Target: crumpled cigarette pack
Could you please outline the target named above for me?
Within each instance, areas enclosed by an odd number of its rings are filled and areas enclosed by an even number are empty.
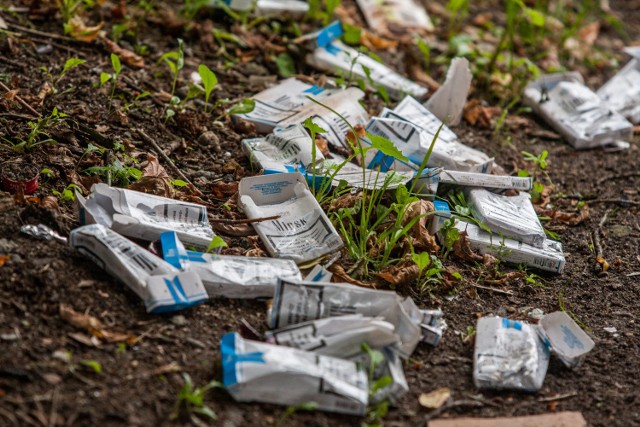
[[[514,189],[524,191],[530,191],[533,187],[533,181],[532,177],[522,177],[502,175],[494,175],[486,173],[481,173],[447,170],[441,170],[439,173],[439,183],[467,187],[480,187],[490,189]]]
[[[306,351],[244,339],[238,333],[228,333],[222,337],[221,346],[224,385],[235,400],[246,402],[256,401],[291,406],[311,402],[316,403],[318,409],[346,414],[361,415],[365,413],[369,399],[369,387],[367,374],[356,362],[322,355]]]
[[[304,122],[307,118],[311,117],[315,123],[327,131],[321,135],[333,145],[339,147],[346,147],[345,136],[350,127],[337,115],[326,108],[313,102],[309,98],[313,99],[334,110],[344,117],[353,126],[366,123],[369,115],[359,102],[364,96],[364,92],[357,88],[352,87],[345,89],[326,89],[305,83],[294,78],[289,78],[253,96],[256,103],[253,112],[238,115],[238,117],[251,121],[256,125],[256,131],[260,133],[268,133],[277,128],[285,128],[290,125],[296,125]]]
[[[542,248],[546,239],[546,234],[538,218],[531,201],[531,196],[527,193],[522,192],[515,196],[506,196],[493,193],[481,188],[474,188],[466,191],[468,205],[474,217],[481,223],[487,226],[492,232],[533,246],[537,248]]]
[[[299,0],[214,0],[210,0],[209,4],[214,7],[219,7],[221,2],[233,10],[241,12],[249,12],[255,4],[253,12],[256,15],[261,16],[273,14],[280,14],[284,13],[294,16],[298,16],[303,15],[308,12],[309,6],[307,2]]]
[[[381,85],[386,89],[391,98],[400,99],[405,93],[417,97],[424,97],[428,92],[426,88],[410,80],[370,57],[341,42],[338,38],[344,34],[342,24],[337,21],[314,34],[317,48],[307,56],[307,62],[311,65],[323,70],[334,71],[348,75],[357,76],[370,86]]]
[[[625,117],[632,122],[637,124],[640,123],[640,46],[626,47],[625,51],[633,57],[625,66],[596,92],[599,97],[612,109]]]
[[[204,253],[186,250],[173,231],[161,234],[163,258],[173,266],[179,269],[196,273],[201,279],[209,296],[221,296],[229,298],[251,298],[272,297],[278,279],[302,280],[301,274],[296,264],[292,260],[256,257],[233,256]]]
[[[556,355],[568,368],[576,368],[584,361],[586,354],[592,350],[595,345],[593,341],[567,313],[562,311],[547,314],[543,316],[538,325],[538,331],[548,347],[550,347],[552,354]]]
[[[270,254],[275,257],[292,259],[298,264],[306,262],[334,252],[343,246],[342,239],[310,191],[301,173],[283,173],[246,178],[242,179],[239,185],[239,203],[248,218],[255,219],[279,216],[279,218],[266,220],[252,223],[254,227]]]
[[[530,391],[537,391],[542,387],[548,366],[550,356],[547,347],[542,342],[534,326],[527,323],[494,316],[478,319],[476,331],[474,357],[473,381],[476,387],[492,389],[512,389]]]
[[[634,126],[620,114],[614,110],[594,92],[584,85],[582,76],[576,72],[545,75],[527,85],[524,92],[524,102],[540,115],[576,149],[585,149],[615,144],[621,141],[628,141],[632,136]]]
[[[426,11],[422,5],[414,0],[392,0],[383,2],[374,0],[357,0],[357,3],[365,18],[369,27],[375,30],[386,29],[392,27],[396,27],[416,29],[421,29],[429,31],[433,31],[434,27]]]
[[[168,231],[175,231],[183,243],[199,248],[207,248],[214,235],[213,231],[207,217],[207,210],[205,206],[157,196],[135,191],[111,187],[101,183],[92,186],[90,195],[86,199],[77,193],[81,224],[88,224],[97,223],[105,226],[120,234],[130,237],[150,241],[155,241],[159,239],[161,233]]]
[[[422,338],[421,324],[423,320],[422,312],[417,309],[410,298],[403,300],[394,292],[368,289],[346,284],[306,282],[291,282],[282,279],[277,286],[269,316],[269,323],[272,330],[303,322],[337,316],[359,314],[370,317],[380,317],[395,326],[395,333],[402,339],[398,349],[402,357],[408,357],[413,351]]]
[[[467,235],[467,239],[472,249],[477,251],[482,254],[490,254],[503,261],[518,264],[522,264],[545,271],[557,273],[562,273],[565,265],[565,259],[560,242],[555,241],[548,239],[545,240],[541,249],[512,239],[501,237],[495,234],[491,234],[483,230],[478,226],[474,224],[456,221],[455,226],[459,231],[466,231]]]
[[[132,242],[124,237],[100,224],[92,224],[73,229],[69,238],[69,245],[91,259],[101,268],[124,283],[142,299],[148,311],[153,313],[181,310],[202,303],[208,299],[208,295],[199,276],[192,272],[181,272],[162,259]]]

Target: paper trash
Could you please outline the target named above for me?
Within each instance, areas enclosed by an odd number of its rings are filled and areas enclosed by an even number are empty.
[[[599,96],[584,85],[581,75],[576,72],[545,75],[527,85],[524,92],[524,102],[540,115],[555,129],[576,149],[585,149],[608,145],[619,145],[619,142],[629,140],[632,136],[634,126],[621,115],[610,108]]]
[[[100,183],[92,185],[91,194],[86,199],[77,193],[81,224],[88,224],[97,223],[107,227],[118,233],[128,237],[151,241],[155,241],[159,239],[161,233],[168,231],[175,231],[182,242],[200,248],[207,248],[214,236],[213,231],[208,221],[207,210],[205,206],[157,196],[131,190],[110,187],[105,184]]]
[[[406,163],[392,157],[386,156],[374,149],[368,150],[365,162],[368,168],[385,171],[391,169],[402,171],[419,169],[442,122],[421,104],[413,98],[408,96],[392,110],[384,109],[380,116],[372,119],[367,126],[366,130],[372,134],[382,136],[390,140],[411,161]],[[446,126],[442,126],[430,157],[427,163],[427,167],[441,167],[445,169],[485,173],[493,163],[493,159],[482,152],[467,146],[459,142],[457,136]]]
[[[257,2],[253,0],[213,0],[208,3],[213,7],[220,7],[220,3],[222,3],[234,11],[245,12],[249,12],[255,6],[253,12],[255,15],[262,16],[270,14],[278,14],[287,13],[295,16],[307,14],[309,7],[307,2],[299,0],[257,0]]]
[[[291,260],[268,258],[220,255],[190,251],[186,250],[173,232],[168,232],[161,235],[163,258],[176,268],[196,273],[201,279],[209,295],[223,296],[229,298],[249,298],[272,297],[278,279],[301,280],[302,276],[296,264]]]
[[[591,351],[595,345],[593,341],[577,324],[566,312],[558,311],[543,316],[538,325],[538,331],[547,345],[551,347],[551,352],[555,355],[569,368],[574,368],[580,365],[584,359],[587,353]]]
[[[480,318],[477,323],[474,356],[473,380],[476,387],[483,389],[510,389],[530,391],[536,391],[541,388],[545,377],[549,361],[549,352],[547,348],[541,341],[534,327],[525,322],[515,321],[495,316]]]
[[[387,91],[391,98],[400,99],[405,93],[419,98],[427,95],[427,89],[406,78],[370,57],[343,43],[338,38],[344,34],[341,22],[336,21],[313,35],[317,46],[313,53],[307,55],[307,62],[311,65],[323,70],[334,71],[345,75],[359,77],[370,86],[382,85]]]
[[[512,239],[499,237],[497,234],[490,234],[474,224],[456,221],[455,227],[460,231],[466,231],[467,235],[467,239],[472,249],[482,254],[490,254],[505,262],[519,264],[523,264],[540,270],[558,273],[562,273],[565,265],[565,260],[560,243],[549,239],[545,240],[543,244],[543,248],[538,248]]]
[[[440,120],[446,123],[450,126],[456,126],[460,122],[463,112],[464,107],[471,84],[472,75],[467,58],[454,58],[451,62],[445,81],[441,87],[436,91],[424,105],[432,113]]]
[[[530,191],[533,187],[533,181],[532,177],[521,177],[502,175],[494,175],[486,173],[481,173],[467,172],[448,170],[441,170],[439,174],[439,182],[442,184],[470,187],[481,187],[491,189],[514,189],[524,191]]]
[[[317,354],[292,348],[243,339],[238,333],[228,333],[222,337],[221,346],[224,385],[236,401],[250,402],[254,401],[293,406],[315,401],[318,409],[346,414],[363,415],[368,405],[369,387],[367,374],[356,362]]]
[[[313,143],[310,136],[302,125],[292,125],[286,128],[263,137],[242,140],[243,147],[251,162],[266,173],[300,172],[304,174],[310,165],[324,160],[324,156],[320,150],[316,149],[314,159]]]
[[[245,178],[239,183],[239,204],[249,219],[279,216],[281,218],[252,223],[254,227],[270,254],[275,257],[291,259],[300,264],[334,252],[344,246],[341,238],[308,188],[303,176],[299,173],[284,173]]]
[[[272,306],[268,315],[270,327],[276,329],[303,322],[336,316],[359,314],[371,317],[380,317],[395,326],[395,332],[401,339],[399,350],[403,357],[408,357],[413,351],[422,337],[420,324],[422,320],[419,310],[412,312],[407,312],[415,306],[412,300],[406,307],[403,301],[395,292],[367,289],[347,284],[304,282],[291,282],[282,279],[277,286]]]
[[[313,352],[319,354],[349,359],[363,352],[360,344],[365,343],[371,348],[380,349],[389,346],[393,346],[400,343],[400,338],[394,331],[394,325],[379,318],[366,317],[361,314],[354,314],[334,317],[323,318],[286,326],[266,333],[267,341],[274,344],[283,345]]]
[[[624,48],[626,52],[633,57],[620,71],[597,91],[597,95],[612,109],[625,117],[632,122],[637,124],[640,123],[640,47],[637,46]]]
[[[431,216],[429,224],[429,233],[432,235],[437,235],[440,229],[445,226],[445,221],[451,218],[451,212],[447,202],[440,200],[434,200],[434,207],[435,213]]]
[[[91,259],[101,268],[120,280],[136,293],[144,301],[147,311],[156,313],[179,310],[193,306],[206,301],[208,297],[206,290],[197,274],[190,272],[181,272],[160,258],[104,226],[95,224],[73,229],[69,239],[70,246]]]
[[[383,31],[394,27],[420,29],[428,31],[433,31],[434,27],[426,11],[422,5],[414,0],[387,0],[383,1],[375,0],[357,0],[357,3],[365,18],[369,27],[377,31]]]
[[[485,225],[495,234],[529,244],[537,248],[543,248],[546,234],[538,218],[530,199],[532,197],[527,193],[522,192],[515,196],[505,196],[493,193],[481,188],[474,188],[466,191],[468,205],[474,217],[481,223]]]
[[[307,275],[304,279],[305,281],[320,282],[330,282],[333,275],[333,273],[323,266],[318,264],[316,264],[313,268]]]
[[[360,124],[365,124],[368,120],[368,114],[358,101],[364,97],[364,92],[357,88],[337,89],[325,89],[299,81],[294,78],[289,78],[251,98],[256,102],[254,110],[250,113],[237,115],[256,124],[256,131],[260,133],[269,133],[275,128],[285,128],[290,125],[302,124],[310,116],[316,124],[328,132],[320,134],[335,147],[346,147],[345,136],[350,129],[348,125],[338,116],[326,108],[311,101],[308,96],[338,112],[353,126]]]

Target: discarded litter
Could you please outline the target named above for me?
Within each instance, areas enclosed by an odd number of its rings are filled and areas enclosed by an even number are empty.
[[[375,60],[369,56],[343,43],[339,39],[344,33],[342,24],[337,21],[309,36],[315,38],[316,48],[311,54],[307,55],[307,62],[311,65],[323,70],[331,71],[361,78],[368,85],[379,90],[376,86],[380,85],[384,87],[391,98],[400,99],[405,93],[419,98],[427,95],[427,89],[395,72],[385,65]]]
[[[305,281],[320,282],[330,282],[333,275],[333,273],[328,270],[322,265],[316,264],[313,268],[307,275],[304,279]]]
[[[377,31],[389,31],[393,28],[412,29],[420,29],[428,31],[433,31],[434,27],[424,7],[419,3],[413,0],[393,0],[381,2],[373,0],[357,0],[357,3],[365,18],[369,27]]]
[[[301,274],[296,264],[291,260],[268,258],[221,255],[187,251],[179,240],[175,232],[166,232],[161,235],[162,252],[164,260],[180,270],[191,271],[195,273],[200,277],[209,296],[223,296],[229,298],[249,298],[272,297],[278,279],[302,280]]]
[[[279,216],[279,218],[253,223],[253,225],[270,254],[275,257],[292,259],[298,264],[315,259],[333,252],[343,246],[342,239],[308,188],[304,178],[300,173],[289,173],[258,176],[242,179],[239,185],[239,197],[240,205],[249,219]]]
[[[535,329],[527,323],[496,317],[482,317],[477,322],[474,357],[473,381],[477,388],[504,389],[515,389],[529,391],[538,391],[542,386],[549,362],[549,351],[540,339]]]
[[[257,401],[285,405],[297,405],[307,402],[315,402],[318,409],[348,414],[363,415],[368,404],[369,387],[367,374],[356,362],[317,354],[292,348],[243,339],[238,333],[228,333],[221,339],[221,347],[223,370],[223,383],[236,401]]]
[[[621,115],[610,108],[599,96],[584,85],[581,75],[576,72],[545,75],[526,86],[524,93],[524,102],[545,119],[554,128],[565,137],[574,148],[583,149],[609,145],[628,146],[627,142],[632,136],[634,126]]]
[[[308,12],[309,6],[307,2],[298,0],[259,0],[255,1],[251,0],[214,0],[209,2],[210,6],[219,8],[221,3],[235,11],[244,12],[252,11],[254,15],[261,16],[273,14],[279,14],[286,13],[295,16],[303,15]]]
[[[481,187],[489,189],[513,189],[525,191],[531,190],[533,186],[533,181],[532,177],[521,177],[501,175],[494,175],[486,173],[479,173],[448,170],[441,170],[439,174],[439,180],[440,184],[445,184],[468,187]]]
[[[597,95],[612,109],[625,117],[632,122],[637,124],[640,123],[640,47],[635,46],[623,49],[633,57],[620,71],[597,91]]]
[[[447,125],[452,126],[458,125],[461,119],[472,79],[472,74],[470,69],[468,60],[465,58],[454,58],[451,62],[445,81],[441,87],[434,93],[424,105],[431,112],[442,121],[447,123]]]
[[[77,194],[80,213],[80,223],[85,224],[95,223],[103,225],[124,236],[150,241],[155,241],[159,239],[161,233],[168,231],[175,231],[182,242],[200,248],[206,249],[214,236],[213,231],[208,221],[206,206],[199,205],[147,194],[135,191],[111,187],[101,183],[92,186],[90,194],[86,200],[82,195]]]
[[[531,196],[527,193],[522,192],[515,196],[505,196],[493,193],[481,188],[476,188],[466,191],[468,205],[474,217],[481,223],[487,226],[493,233],[531,245],[537,248],[543,248],[546,235],[531,202]]]
[[[324,89],[317,86],[307,84],[293,78],[289,78],[270,88],[253,96],[256,103],[253,112],[237,116],[255,123],[257,133],[268,133],[275,129],[299,124],[311,117],[315,123],[327,131],[323,136],[333,145],[339,147],[347,147],[345,140],[345,135],[349,130],[349,126],[337,115],[326,108],[311,101],[308,96],[341,114],[352,126],[366,123],[368,119],[368,114],[358,101],[364,97],[364,92],[357,88],[337,89]]]
[[[62,243],[66,244],[68,239],[49,227],[43,224],[39,224],[37,225],[25,225],[20,228],[21,232],[28,235],[41,240],[50,240],[54,239]]]
[[[184,309],[202,303],[208,299],[208,295],[199,276],[192,272],[181,272],[160,258],[99,223],[80,227],[72,230],[69,240],[70,246],[93,261],[100,267],[124,283],[142,299],[148,312],[157,313]]]
[[[536,415],[531,415],[511,417],[503,417],[481,418],[471,417],[445,418],[429,421],[428,427],[531,427],[535,426],[556,427],[587,427],[587,423],[581,412],[566,411],[561,412],[547,413]]]
[[[538,326],[538,330],[550,347],[553,354],[557,356],[567,367],[572,368],[578,367],[583,361],[587,353],[591,351],[595,345],[593,341],[577,324],[566,312],[559,311],[545,315],[541,318]]]

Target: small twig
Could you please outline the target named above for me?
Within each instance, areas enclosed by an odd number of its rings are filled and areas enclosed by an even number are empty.
[[[640,176],[640,172],[632,172],[634,173],[629,173],[625,174],[615,175],[604,177],[600,179],[595,183],[598,185],[610,180],[624,179],[633,177]]]
[[[276,220],[282,217],[279,215],[275,215],[273,216],[257,218],[248,219],[250,218],[242,219],[235,219],[214,218],[210,218],[209,221],[213,223],[238,224],[245,224],[262,222],[272,220]]]
[[[76,43],[80,43],[80,42],[70,37],[62,36],[58,34],[44,32],[32,29],[15,24],[11,23],[12,22],[7,21],[8,26],[15,30],[34,35],[48,38],[53,39],[61,40]]]
[[[500,289],[489,287],[487,287],[473,283],[469,283],[474,287],[490,291],[507,295],[513,295],[513,291],[507,291]]]
[[[41,114],[32,107],[18,95],[16,93],[15,98],[21,105],[22,105],[35,115],[37,118],[41,117]],[[11,89],[7,87],[4,83],[0,82],[0,87],[7,92],[11,92]]]
[[[195,192],[199,197],[204,197],[204,194],[198,189],[195,186],[184,174],[173,162],[155,141],[150,137],[141,129],[136,129],[137,133],[147,142],[152,145],[156,152],[161,156],[180,178],[186,182],[191,190]]]
[[[595,199],[591,200],[588,200],[584,202],[591,204],[592,203],[614,203],[625,204],[629,205],[640,206],[640,201],[627,200],[617,199]]]
[[[573,391],[568,393],[562,394],[558,394],[553,396],[547,397],[543,397],[538,399],[539,402],[547,402],[556,401],[569,398],[576,396],[577,396],[577,392]]]
[[[596,249],[596,253],[597,257],[604,258],[603,248],[601,244],[600,237],[602,233],[602,229],[607,220],[608,216],[612,209],[607,209],[603,215],[599,223],[597,229],[593,233],[594,245]]]

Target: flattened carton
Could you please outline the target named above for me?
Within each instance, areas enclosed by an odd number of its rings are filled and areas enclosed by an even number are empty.
[[[257,3],[253,0],[210,0],[209,5],[213,7],[220,7],[221,3],[233,10],[241,12],[250,12],[255,3],[254,14],[260,16],[272,14],[283,14],[283,13],[295,16],[303,15],[308,12],[309,6],[307,2],[298,0],[257,0]]]
[[[584,149],[617,144],[621,141],[628,141],[633,135],[633,125],[604,102],[599,96],[584,85],[582,77],[578,72],[545,75],[527,85],[524,92],[524,102],[540,115],[570,143],[575,149]]]
[[[364,92],[357,88],[337,89],[326,89],[304,83],[294,78],[289,78],[270,88],[251,97],[256,103],[253,112],[237,116],[255,123],[258,133],[268,133],[277,128],[285,128],[290,125],[300,124],[310,117],[318,125],[328,132],[321,134],[333,145],[339,147],[346,147],[345,136],[350,127],[337,115],[326,108],[311,101],[309,97],[327,106],[336,111],[341,115],[353,126],[366,123],[368,119],[368,114],[358,101],[364,97]]]
[[[455,227],[460,231],[466,231],[468,240],[472,249],[477,251],[482,254],[488,253],[503,261],[518,264],[522,264],[545,271],[557,273],[562,273],[565,265],[565,258],[562,251],[562,246],[559,242],[548,239],[544,241],[542,249],[508,238],[503,238],[495,234],[491,234],[483,230],[478,226],[474,224],[456,221]]]
[[[387,91],[391,98],[400,99],[405,93],[417,97],[424,97],[427,93],[427,89],[420,85],[406,78],[370,57],[343,43],[339,39],[344,33],[341,23],[337,21],[314,34],[317,48],[307,56],[307,62],[311,65],[323,70],[336,71],[345,75],[357,76],[370,85],[370,80],[376,85],[382,85]]]
[[[73,229],[69,238],[69,245],[92,260],[101,268],[124,283],[143,300],[148,312],[164,312],[184,309],[202,303],[208,299],[208,295],[201,280],[197,274],[190,272],[181,272],[160,258],[104,226],[97,224],[92,224]]]
[[[179,269],[196,273],[200,278],[210,296],[223,296],[229,298],[251,298],[272,297],[277,283],[278,279],[301,280],[301,273],[293,260],[266,258],[220,255],[190,251],[186,250],[173,231],[161,234],[162,251],[164,260]]]
[[[473,379],[475,386],[482,389],[512,389],[528,391],[536,391],[541,388],[547,371],[550,356],[547,347],[543,344],[534,327],[525,322],[521,322],[495,316],[478,318],[475,341]]]
[[[403,162],[390,156],[386,156],[374,149],[368,150],[365,162],[368,168],[385,171],[391,169],[401,171],[418,170],[424,159],[438,130],[442,126],[430,157],[427,163],[427,167],[441,167],[448,170],[457,170],[484,173],[488,171],[494,161],[482,152],[467,146],[459,142],[457,136],[434,115],[414,98],[407,96],[392,110],[384,109],[379,117],[372,118],[365,129],[372,134],[388,138],[408,158],[410,162]]]
[[[367,374],[356,362],[322,355],[292,348],[243,339],[238,333],[228,333],[222,337],[221,346],[224,385],[236,401],[247,402],[255,401],[292,406],[314,401],[320,410],[356,415],[364,415],[368,404],[369,388]]]
[[[640,123],[640,46],[624,48],[626,52],[633,57],[621,70],[597,91],[597,95],[612,109],[616,111],[625,117],[630,121],[636,124]]]
[[[538,330],[546,345],[550,347],[553,354],[557,356],[568,368],[577,368],[583,361],[587,354],[592,350],[595,345],[593,341],[566,312],[558,311],[543,316],[538,325]]]
[[[175,231],[183,243],[206,249],[214,236],[213,231],[208,221],[207,210],[205,206],[157,196],[131,190],[110,187],[101,183],[92,185],[91,192],[87,199],[77,194],[81,224],[88,224],[97,223],[107,227],[120,234],[130,237],[150,241],[155,241],[159,239],[161,233],[168,231]]]
[[[309,189],[301,173],[284,173],[245,178],[239,184],[239,203],[248,218],[261,218],[279,216],[279,218],[252,223],[270,254],[275,257],[292,259],[298,264],[306,262],[334,252],[344,246],[341,238]]]
[[[437,235],[441,228],[445,226],[445,221],[451,218],[451,212],[447,202],[440,200],[434,200],[434,204],[435,214],[431,216],[429,227],[429,231],[431,235]]]
[[[490,189],[514,189],[524,191],[530,191],[533,187],[533,181],[532,177],[521,177],[501,175],[494,175],[486,173],[479,173],[448,170],[441,170],[439,174],[439,183],[467,187],[480,187]]]

